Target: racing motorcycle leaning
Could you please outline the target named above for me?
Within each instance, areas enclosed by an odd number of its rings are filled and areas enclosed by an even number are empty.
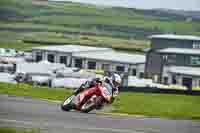
[[[113,90],[111,86],[109,84],[105,83],[99,83],[89,88],[83,90],[79,89],[78,89],[70,96],[66,97],[64,101],[63,101],[61,105],[61,109],[65,111],[76,110],[81,111],[79,112],[87,113],[95,109],[98,110],[100,109],[106,104],[112,103],[114,99],[113,94]]]

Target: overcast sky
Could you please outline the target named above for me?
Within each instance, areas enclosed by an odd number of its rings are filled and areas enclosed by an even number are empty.
[[[68,1],[80,2],[104,5],[119,6],[130,7],[146,9],[159,8],[177,9],[192,10],[196,10],[200,11],[200,0],[65,0]]]

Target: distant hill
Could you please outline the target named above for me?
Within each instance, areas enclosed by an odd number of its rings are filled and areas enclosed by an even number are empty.
[[[185,20],[189,18],[190,18],[194,21],[200,21],[200,11],[187,11],[183,10],[167,9],[160,8],[156,9],[144,9],[128,8],[118,7],[115,6],[111,8],[121,9],[119,10],[126,9],[127,11],[130,10],[137,12],[135,13],[144,14],[142,15],[157,17],[159,19],[164,19],[164,20],[168,19],[172,19]],[[48,0],[50,1],[54,1],[62,3],[70,2],[69,1],[59,0]],[[103,6],[96,6],[98,7],[103,8]],[[49,1],[47,0],[39,0],[42,1]],[[108,7],[110,6],[106,6],[104,7]]]
[[[200,21],[200,11],[189,11],[179,10],[165,9],[157,9],[157,11],[158,11],[170,14],[174,16],[178,16],[184,18],[185,19],[190,18],[194,21]]]
[[[6,44],[29,42],[41,42],[37,44],[52,44],[75,43],[80,44],[108,46],[114,45],[118,47],[125,46],[128,50],[131,43],[136,47],[143,48],[147,47],[147,36],[154,34],[167,33],[187,34],[194,35],[200,35],[200,24],[198,19],[188,20],[186,13],[182,14],[172,11],[160,9],[150,10],[143,10],[130,8],[112,7],[97,6],[88,4],[84,4],[68,2],[49,2],[46,0],[0,0],[0,44],[8,45]],[[134,40],[142,40],[143,45],[139,42]],[[196,17],[195,13],[188,14]]]

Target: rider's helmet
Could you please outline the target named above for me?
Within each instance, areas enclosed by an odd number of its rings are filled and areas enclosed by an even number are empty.
[[[111,78],[112,84],[114,88],[115,88],[119,87],[122,81],[122,80],[119,74],[115,73],[111,76]]]

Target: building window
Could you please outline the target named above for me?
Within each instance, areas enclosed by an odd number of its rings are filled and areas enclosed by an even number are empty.
[[[137,73],[136,69],[132,69],[132,75],[135,76],[137,75]]]
[[[102,69],[105,71],[110,71],[110,64],[102,64]]]
[[[123,66],[116,66],[116,71],[119,72],[124,72],[125,71],[125,67]]]
[[[200,49],[200,43],[194,42],[193,45],[193,49]]]
[[[191,56],[190,61],[191,65],[200,65],[200,56]]]
[[[63,64],[67,64],[67,56],[60,56],[60,63]]]
[[[168,77],[164,77],[164,84],[167,85],[168,85],[168,82],[169,78]]]
[[[53,63],[54,61],[55,63],[55,56],[53,54],[49,54],[48,53],[47,58],[48,61]]]
[[[172,77],[172,84],[177,84],[176,76],[174,74]]]
[[[151,79],[153,79],[153,74],[149,73],[146,73],[146,78]]]
[[[37,52],[36,55],[36,62],[38,62],[42,60],[42,53],[41,52]]]
[[[96,69],[96,62],[90,61],[88,61],[88,69]]]
[[[4,67],[2,66],[0,66],[0,72],[4,72]]]
[[[163,60],[166,61],[168,60],[168,55],[163,55]]]
[[[142,78],[144,78],[144,73],[142,72],[141,71],[139,77]]]
[[[176,61],[176,55],[174,54],[170,55],[168,55],[167,62],[170,63],[176,63],[177,59]]]
[[[188,88],[188,90],[192,90],[192,86],[193,80],[192,78],[184,77],[182,79],[182,85]]]
[[[10,49],[6,49],[5,51],[6,53],[10,53],[12,51]]]
[[[82,59],[75,59],[75,67],[80,68],[82,68]]]
[[[200,81],[199,79],[198,85],[200,88]]]

